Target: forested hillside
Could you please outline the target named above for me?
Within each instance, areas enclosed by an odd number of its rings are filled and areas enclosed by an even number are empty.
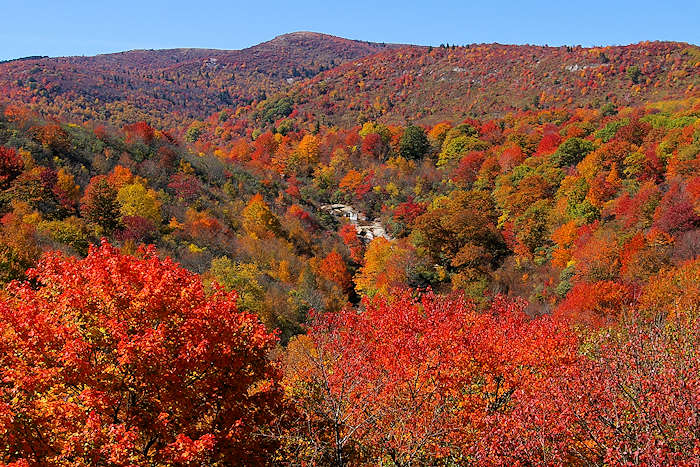
[[[554,108],[599,107],[607,104],[628,106],[672,98],[682,98],[696,93],[699,85],[700,48],[686,44],[662,42],[649,42],[625,46],[585,48],[579,47],[553,47],[482,44],[433,48],[412,48],[384,51],[331,70],[295,87],[292,94],[300,107],[334,123],[350,124],[369,119],[379,119],[384,122],[398,124],[408,122],[434,124],[442,120],[469,117],[482,118],[503,117],[509,112]]]
[[[305,79],[345,62],[362,57],[393,46],[356,41],[316,33],[298,32],[281,36],[267,42],[242,50],[176,49],[168,50],[140,50],[90,57],[72,57],[25,59],[0,64],[0,89],[3,95],[36,107],[39,111],[71,120],[95,120],[120,123],[134,123],[143,120],[163,128],[173,127],[189,119],[205,116],[224,106],[236,106],[264,100],[268,94],[286,89],[291,83]]]
[[[239,51],[195,49],[141,50],[92,57],[30,58],[0,64],[0,87],[5,95],[30,105],[41,112],[73,121],[95,120],[122,124],[142,121],[169,130],[224,109],[250,114],[260,107],[283,100],[286,114],[295,109],[326,124],[351,125],[373,119],[395,124],[410,122],[433,124],[445,119],[502,117],[508,112],[566,107],[599,107],[608,104],[625,106],[694,95],[699,85],[700,48],[685,43],[655,42],[593,48],[525,46],[490,44],[431,47],[388,45],[349,40],[317,33],[299,32],[280,36],[270,41]]]
[[[192,50],[142,51],[88,58],[32,59],[1,64],[6,95],[0,115],[0,463],[15,465],[695,465],[700,454],[700,88],[700,57],[694,45],[658,42],[597,49],[486,45],[398,48],[299,32],[240,52]],[[215,97],[226,90],[230,102]]]

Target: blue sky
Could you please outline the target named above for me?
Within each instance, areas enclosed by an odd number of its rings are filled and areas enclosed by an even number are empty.
[[[598,45],[625,44],[646,40],[672,40],[700,44],[700,0],[636,1],[516,1],[424,0],[418,2],[386,0],[322,1],[284,1],[154,0],[104,2],[92,0],[0,0],[0,10],[4,18],[0,33],[0,60],[32,55],[88,55],[141,48],[197,47],[235,49],[247,47],[287,32],[307,30],[364,40],[435,45],[446,42],[460,44],[489,42],[561,45]]]

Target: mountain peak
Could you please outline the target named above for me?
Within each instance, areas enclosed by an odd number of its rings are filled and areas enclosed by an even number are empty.
[[[312,38],[333,37],[337,37],[330,35],[316,32],[308,31],[295,31],[279,35],[272,39],[273,40],[295,39],[302,38]]]

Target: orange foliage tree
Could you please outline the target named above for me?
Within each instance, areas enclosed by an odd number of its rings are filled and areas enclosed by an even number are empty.
[[[200,278],[168,260],[158,259],[154,249],[140,250],[139,257],[121,254],[105,242],[101,247],[92,247],[86,259],[78,260],[55,253],[46,255],[29,275],[32,283],[13,283],[3,295],[0,304],[0,421],[0,461],[4,463],[23,460],[33,465],[150,465],[242,463],[258,464],[273,446],[255,434],[273,418],[281,396],[275,371],[266,357],[277,341],[254,316],[236,309],[236,294],[218,291],[207,297]]]

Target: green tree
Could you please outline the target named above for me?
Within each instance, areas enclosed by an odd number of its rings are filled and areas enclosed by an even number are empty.
[[[593,143],[589,141],[576,137],[571,137],[562,143],[552,157],[555,164],[560,167],[570,166],[578,164],[584,157],[594,149]]]
[[[642,73],[641,72],[640,68],[636,65],[632,65],[627,68],[627,76],[631,79],[633,83],[638,84]]]
[[[399,142],[399,151],[401,156],[407,159],[421,159],[430,151],[430,144],[424,130],[420,126],[411,125],[406,128]]]
[[[254,263],[243,263],[233,262],[229,257],[222,257],[212,260],[211,267],[209,272],[215,281],[222,285],[228,291],[236,291],[238,294],[238,305],[241,310],[248,311],[256,314],[262,318],[264,305],[265,292],[258,280],[262,273]]]
[[[188,128],[185,134],[185,140],[190,143],[193,143],[197,141],[203,132],[203,124],[200,122],[194,121]]]

